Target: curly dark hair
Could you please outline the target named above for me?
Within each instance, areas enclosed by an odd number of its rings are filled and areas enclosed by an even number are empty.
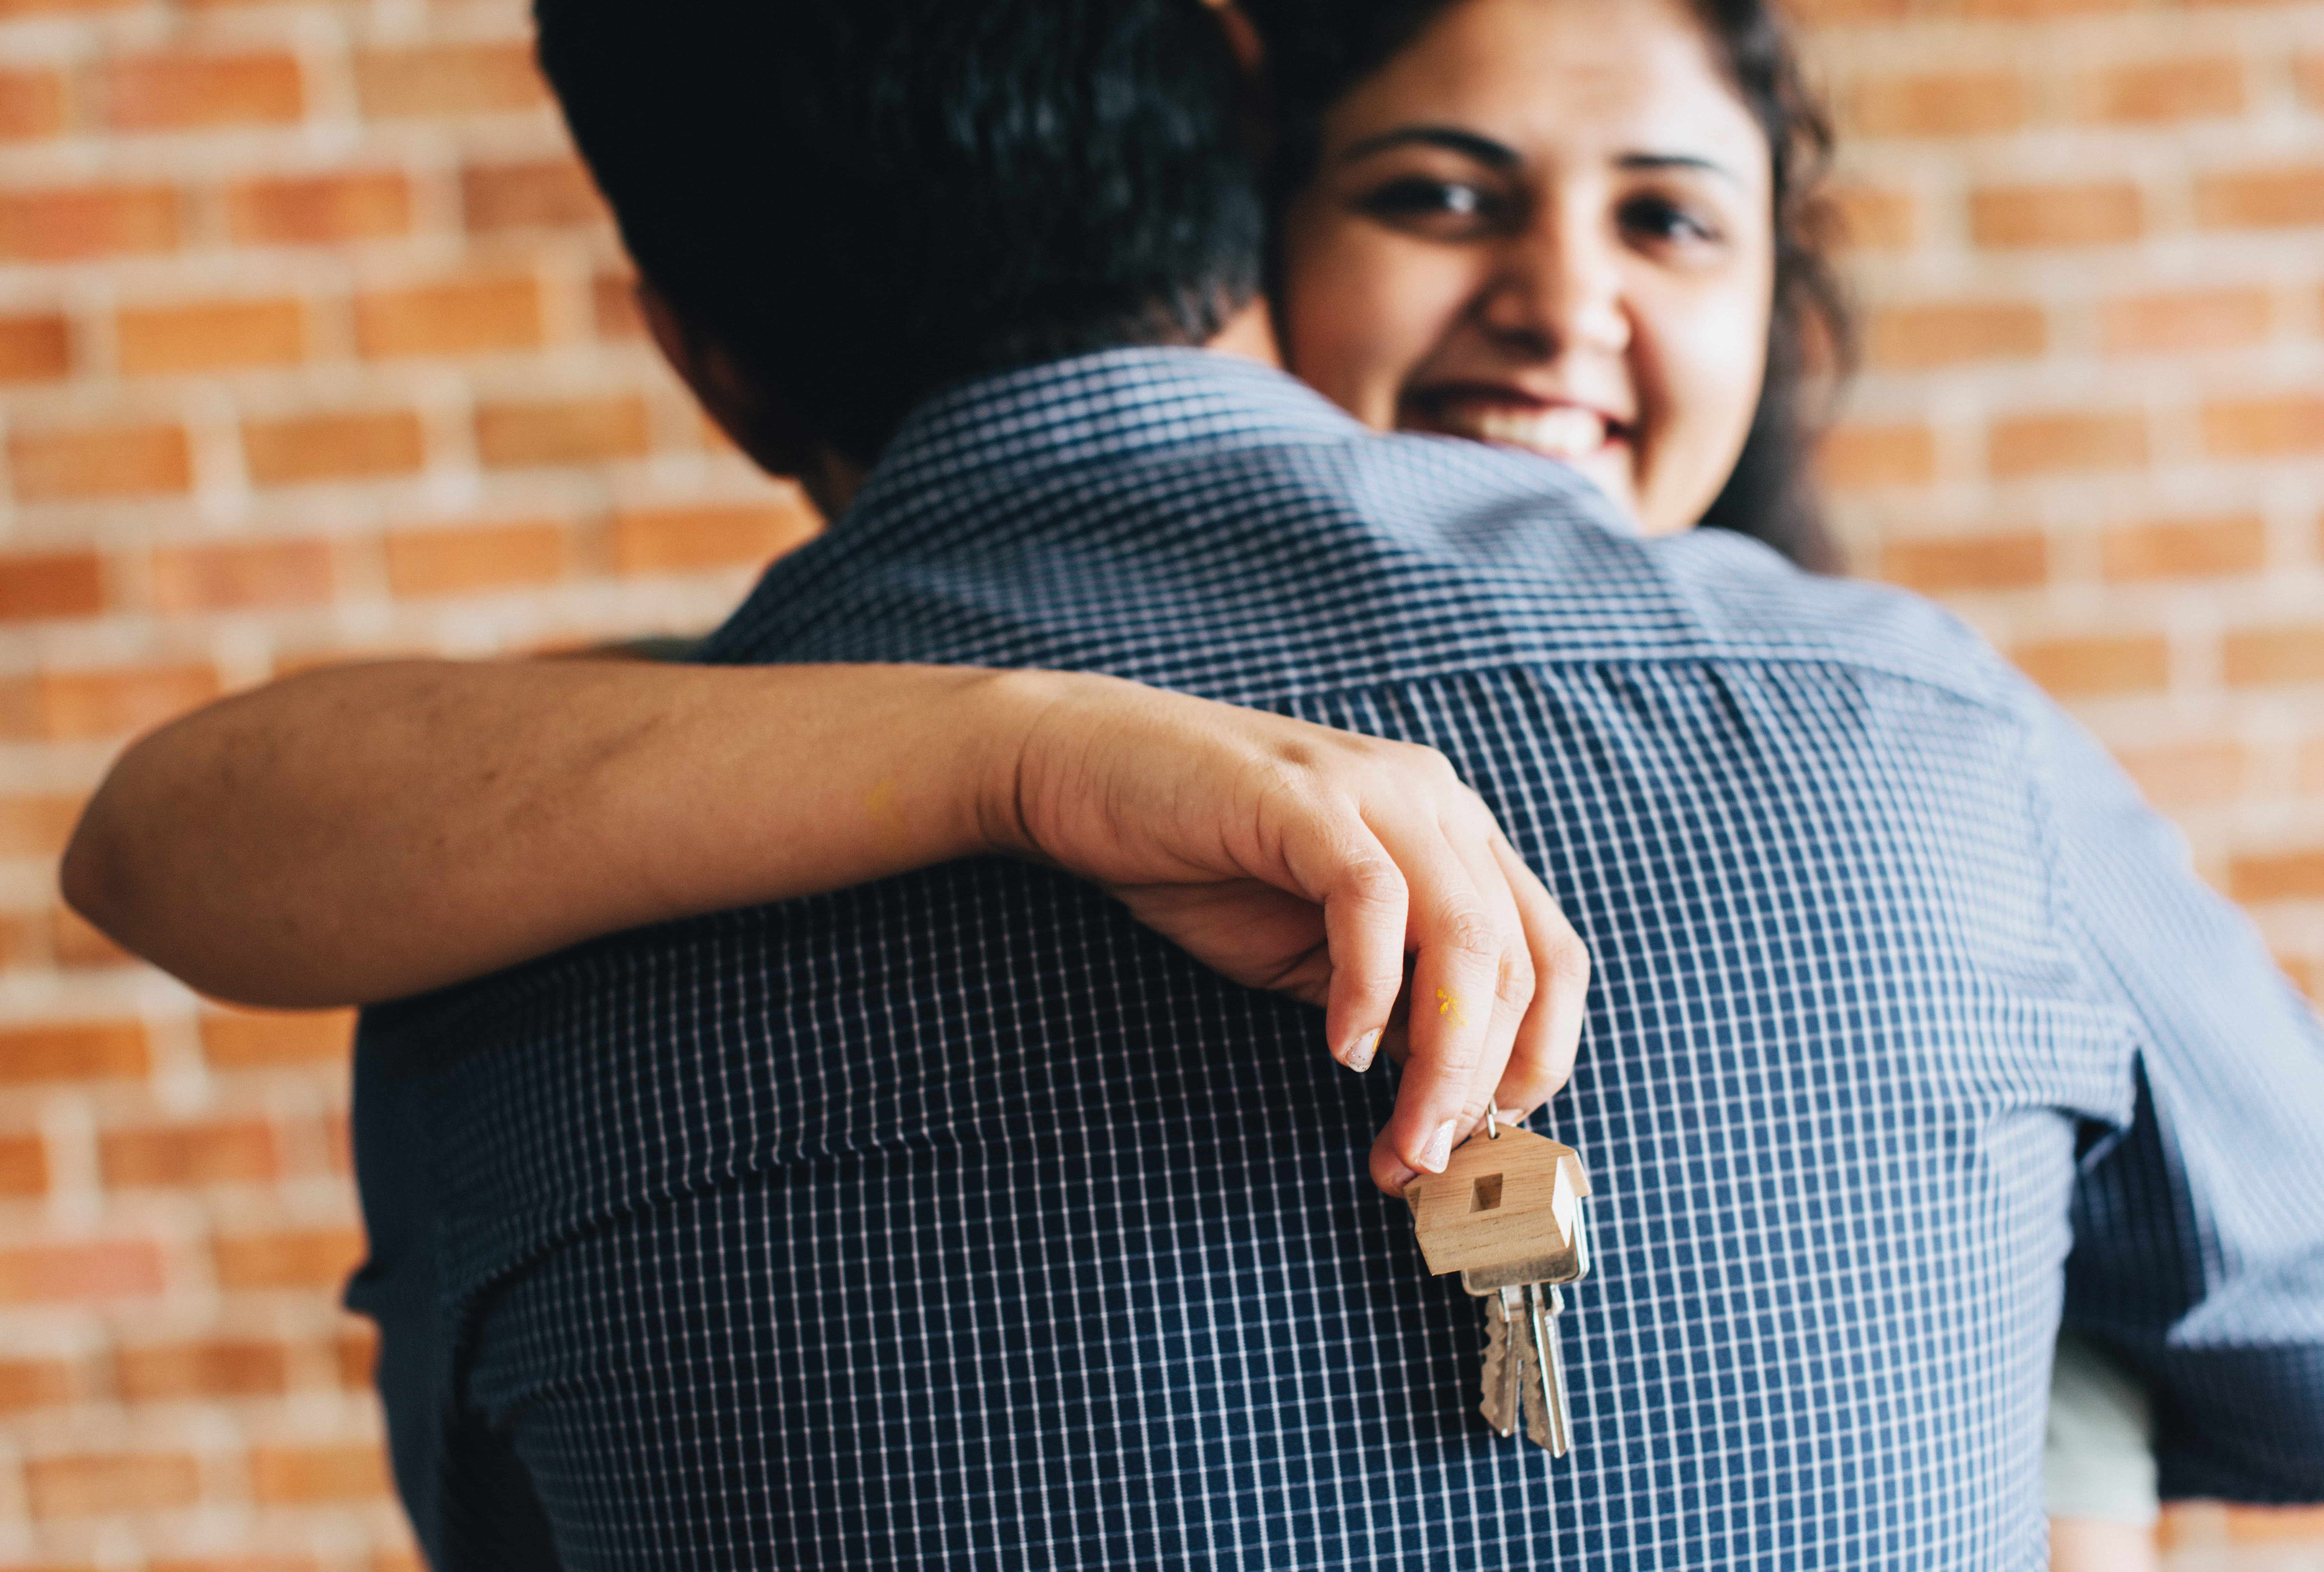
[[[1811,571],[1832,572],[1842,567],[1815,485],[1811,458],[1821,420],[1809,398],[1818,372],[1837,377],[1853,363],[1855,338],[1846,298],[1827,251],[1836,227],[1823,184],[1834,143],[1830,119],[1804,80],[1787,24],[1767,0],[1687,0],[1740,97],[1765,134],[1771,154],[1775,255],[1765,381],[1746,443],[1725,485],[1699,522],[1758,539]],[[1269,182],[1273,208],[1280,213],[1316,173],[1323,117],[1342,97],[1410,43],[1455,0],[1239,0],[1265,43],[1267,83],[1274,120]]]

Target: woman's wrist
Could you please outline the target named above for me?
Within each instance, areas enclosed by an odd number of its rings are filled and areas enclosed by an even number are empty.
[[[958,713],[967,728],[968,765],[957,777],[971,786],[960,806],[967,815],[964,837],[983,853],[1037,859],[1045,855],[1027,811],[1033,794],[1029,787],[1044,765],[1041,753],[1058,735],[1050,723],[1078,685],[1107,680],[1076,674],[1040,670],[995,670],[981,673],[971,682]]]

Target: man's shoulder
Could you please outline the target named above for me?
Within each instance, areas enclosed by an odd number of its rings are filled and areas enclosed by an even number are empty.
[[[1890,588],[1803,574],[1757,542],[1713,531],[1661,541],[1638,539],[1593,488],[1565,467],[1449,439],[1255,430],[1139,451],[938,477],[775,566],[713,643],[707,658],[733,662],[896,661],[1093,669],[1237,701],[1259,702],[1496,666],[1667,661],[1812,661],[1867,669],[1987,702],[2003,691],[1997,662],[1977,637],[1928,601]]]

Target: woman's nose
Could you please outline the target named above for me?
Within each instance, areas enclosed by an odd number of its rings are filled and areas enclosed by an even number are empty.
[[[1480,324],[1512,350],[1532,357],[1553,358],[1579,351],[1618,355],[1627,348],[1631,330],[1622,295],[1622,270],[1612,248],[1583,225],[1543,221],[1509,240],[1480,310]]]

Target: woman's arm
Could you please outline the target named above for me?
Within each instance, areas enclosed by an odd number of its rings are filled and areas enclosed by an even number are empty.
[[[394,661],[314,672],[210,706],[142,740],[121,759],[88,809],[63,865],[67,899],[114,938],[204,991],[249,1003],[291,1006],[376,1002],[472,976],[601,934],[679,916],[830,890],[968,855],[993,851],[1045,859],[1111,889],[1144,920],[1226,975],[1325,1005],[1331,1051],[1360,1068],[1380,1042],[1402,1053],[1405,1029],[1392,1018],[1410,954],[1419,996],[1464,1003],[1412,1022],[1406,1077],[1372,1169],[1389,1188],[1440,1155],[1487,1104],[1530,1109],[1563,1082],[1579,1030],[1587,956],[1551,899],[1440,754],[1095,676],[892,666],[715,668],[582,660],[507,663]]]

